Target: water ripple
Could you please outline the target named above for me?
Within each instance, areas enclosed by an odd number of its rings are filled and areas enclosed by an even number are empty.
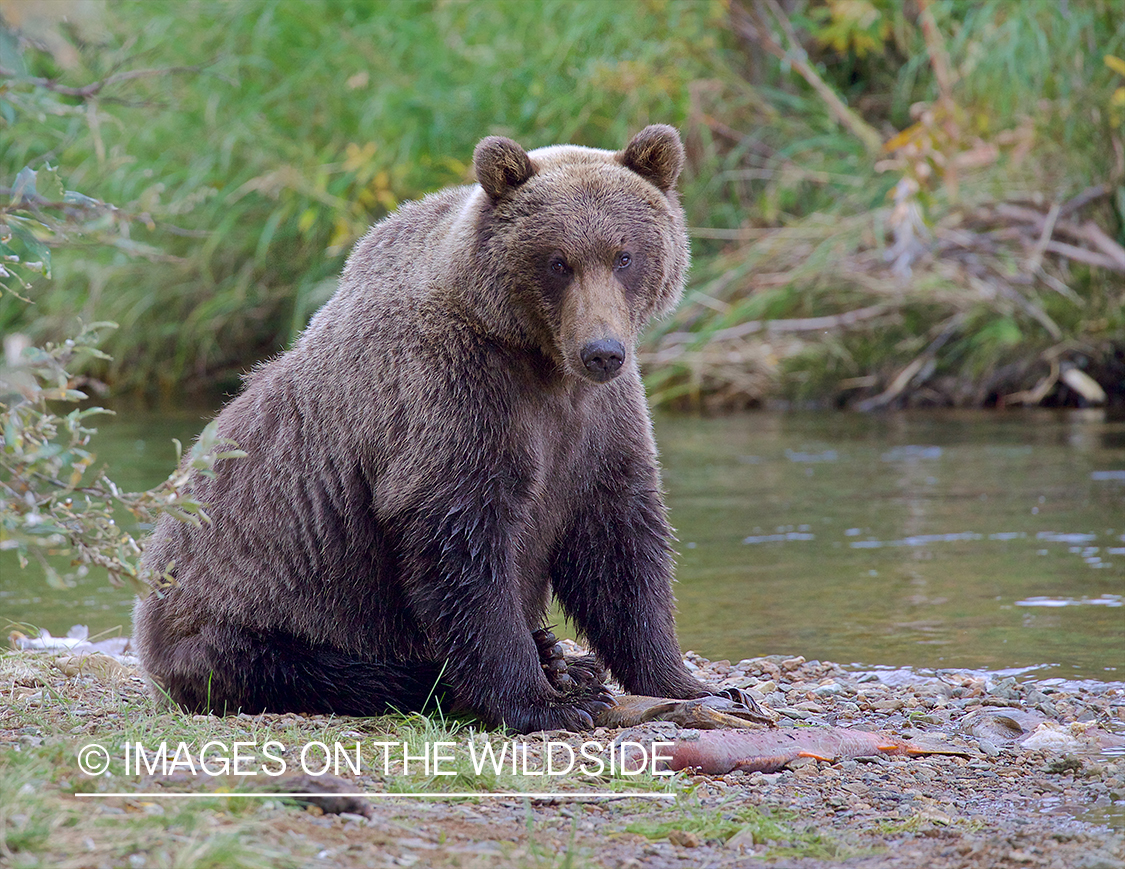
[[[1070,606],[1093,605],[1112,607],[1120,607],[1125,605],[1122,595],[1112,594],[1103,594],[1096,598],[1059,598],[1047,596],[1033,596],[1015,602],[1015,606],[1036,607],[1065,607]]]
[[[835,462],[839,458],[836,449],[829,449],[819,453],[796,451],[787,448],[785,452],[788,459],[792,462],[804,462],[808,463],[823,462]]]
[[[881,455],[881,460],[885,462],[893,462],[897,461],[916,462],[922,460],[935,460],[941,458],[943,451],[941,447],[937,446],[906,445],[893,448]]]
[[[1037,532],[1036,539],[1043,540],[1050,542],[1076,544],[1089,543],[1097,540],[1097,535],[1088,533]]]

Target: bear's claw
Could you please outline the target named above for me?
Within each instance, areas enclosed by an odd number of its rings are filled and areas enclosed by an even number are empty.
[[[596,693],[612,700],[612,696],[605,687],[606,672],[594,656],[590,655],[579,657],[566,658],[562,645],[552,631],[552,625],[533,631],[532,635],[538,648],[541,665],[550,684],[558,691],[569,694],[579,691],[586,693]]]

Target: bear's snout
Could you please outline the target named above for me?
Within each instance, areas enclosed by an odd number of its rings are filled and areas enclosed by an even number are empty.
[[[606,382],[617,375],[625,359],[625,348],[621,342],[613,338],[602,338],[590,342],[584,346],[580,354],[587,376],[597,382]]]

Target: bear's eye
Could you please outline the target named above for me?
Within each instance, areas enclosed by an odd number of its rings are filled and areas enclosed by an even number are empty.
[[[614,270],[621,270],[626,269],[632,264],[632,257],[630,253],[626,252],[621,252],[616,255],[614,266]]]
[[[552,273],[558,276],[564,277],[569,275],[571,271],[569,267],[565,261],[559,257],[555,257],[550,260],[549,268]]]

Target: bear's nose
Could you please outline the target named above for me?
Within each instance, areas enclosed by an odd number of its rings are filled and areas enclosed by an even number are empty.
[[[625,349],[621,342],[611,338],[594,340],[588,344],[581,350],[581,359],[591,378],[599,382],[604,382],[615,376],[623,364],[625,357]]]

